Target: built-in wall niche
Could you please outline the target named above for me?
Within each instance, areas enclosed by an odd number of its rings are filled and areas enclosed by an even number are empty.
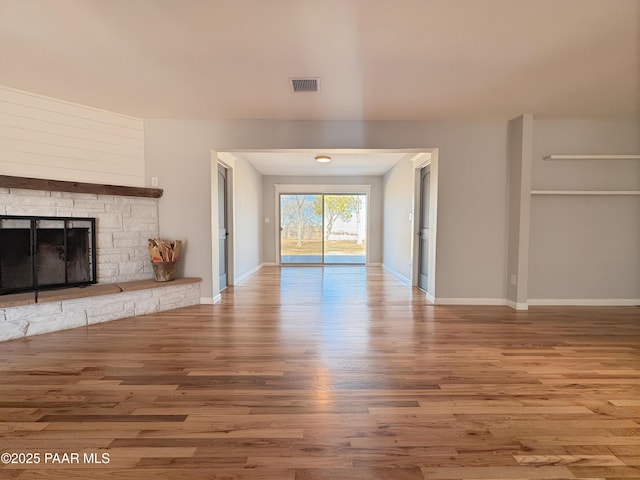
[[[96,283],[96,253],[95,218],[8,216],[0,216],[0,294],[4,294],[71,286],[80,286]]]

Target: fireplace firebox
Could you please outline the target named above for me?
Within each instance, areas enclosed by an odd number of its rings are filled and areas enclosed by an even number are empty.
[[[35,291],[53,288],[88,285],[96,282],[96,249],[95,218],[61,217],[0,216],[0,294]]]

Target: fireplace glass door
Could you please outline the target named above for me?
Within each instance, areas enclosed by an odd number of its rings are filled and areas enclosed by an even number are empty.
[[[68,286],[79,286],[96,282],[95,233],[95,219],[91,218],[18,217],[14,216],[0,216],[0,294]]]

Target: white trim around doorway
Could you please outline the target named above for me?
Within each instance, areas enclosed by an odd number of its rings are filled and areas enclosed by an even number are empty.
[[[426,292],[426,298],[432,303],[437,303],[436,290],[436,256],[438,199],[438,192],[439,150],[435,148],[428,151],[419,152],[411,159],[414,177],[414,203],[412,217],[412,238],[410,247],[412,252],[412,263],[411,282],[413,286],[418,286],[419,263],[419,242],[417,241],[420,224],[421,177],[420,173],[422,168],[429,166],[431,170],[430,180],[429,227],[430,236],[428,256],[428,288]]]

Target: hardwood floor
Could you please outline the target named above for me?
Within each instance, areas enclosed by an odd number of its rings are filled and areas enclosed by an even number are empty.
[[[265,268],[239,286],[225,290],[222,304],[200,306],[0,343],[0,452],[24,453],[40,463],[0,465],[0,479],[248,479],[252,480],[593,479],[640,479],[640,308],[537,308],[519,313],[505,307],[435,307],[427,304],[419,291],[403,285],[379,268],[343,267],[325,268]]]

